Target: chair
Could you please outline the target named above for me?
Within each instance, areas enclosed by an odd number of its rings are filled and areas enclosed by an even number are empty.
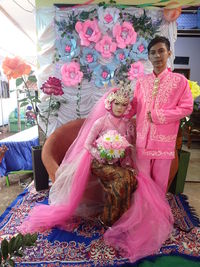
[[[76,119],[78,120],[71,121],[63,125],[57,129],[49,136],[44,145],[42,151],[42,161],[49,175],[50,179],[51,179],[53,183],[55,180],[55,174],[64,157],[67,150],[73,142],[77,136],[80,129],[85,119]],[[178,155],[176,150],[176,158],[173,160],[169,178],[169,180],[168,191],[178,169]]]
[[[45,143],[42,150],[42,161],[49,175],[50,179],[51,179],[53,183],[55,180],[55,173],[62,161],[66,152],[77,136],[80,129],[85,119],[78,119],[63,125],[55,130],[48,138]]]

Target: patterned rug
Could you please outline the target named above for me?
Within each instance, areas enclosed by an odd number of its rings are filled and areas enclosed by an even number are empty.
[[[55,229],[49,230],[39,234],[35,247],[28,248],[24,251],[25,257],[16,259],[16,266],[46,266],[50,267],[65,266],[72,267],[111,266],[140,266],[141,261],[130,265],[128,260],[120,256],[119,252],[112,247],[105,244],[102,237],[105,230],[100,223],[77,219],[75,228],[70,229],[70,225],[66,225],[66,230]],[[175,227],[169,239],[165,242],[160,250],[155,255],[145,258],[145,260],[166,255],[176,255],[188,257],[194,260],[200,261],[200,225],[199,220],[195,214],[194,210],[189,205],[186,196],[181,194],[176,196],[169,193],[167,197],[173,212],[175,219]],[[29,188],[24,190],[0,217],[0,243],[3,238],[9,238],[17,233],[17,227],[20,223],[27,215],[31,208],[37,203],[47,203],[48,191],[40,193],[36,192],[32,184]]]

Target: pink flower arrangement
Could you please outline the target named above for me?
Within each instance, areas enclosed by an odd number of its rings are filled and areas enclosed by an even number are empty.
[[[99,155],[102,160],[115,162],[116,161],[120,158],[124,157],[125,153],[125,149],[129,146],[130,146],[129,142],[127,141],[125,137],[121,136],[116,130],[110,130],[102,136],[101,136],[96,140],[97,150],[99,151]]]
[[[126,46],[134,44],[136,42],[137,34],[134,29],[131,23],[127,22],[123,22],[122,27],[120,24],[116,24],[113,29],[113,35],[116,39],[116,40],[118,47],[124,49]]]
[[[83,77],[83,72],[80,71],[80,64],[76,62],[71,62],[69,63],[65,63],[61,68],[62,82],[67,86],[75,86],[80,83]]]
[[[95,42],[95,43],[99,41],[101,37],[101,32],[98,26],[98,24],[97,20],[85,20],[87,21],[83,22],[78,21],[75,26],[75,28],[78,33],[81,40],[81,45],[85,46],[89,46],[91,42]]]
[[[49,79],[42,84],[41,89],[45,94],[50,95],[63,95],[64,93],[62,89],[62,85],[60,79],[59,79],[55,77],[49,77]]]
[[[110,58],[115,51],[116,51],[117,46],[115,42],[112,42],[112,38],[107,35],[106,35],[104,36],[103,36],[102,40],[97,43],[96,44],[95,46],[96,50],[100,52],[103,58]]]
[[[131,67],[128,73],[128,78],[129,80],[133,80],[144,74],[144,68],[143,64],[139,61],[138,62],[131,64]]]

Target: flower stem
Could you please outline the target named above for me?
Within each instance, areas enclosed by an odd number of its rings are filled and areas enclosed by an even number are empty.
[[[34,103],[31,97],[30,91],[25,80],[23,76],[22,75],[22,79],[25,86],[25,92],[27,93],[28,97],[29,101],[30,100],[32,108],[33,108],[33,111],[36,117],[36,123],[39,127],[38,117],[37,116],[36,105],[35,107],[36,103],[34,106]]]
[[[80,112],[80,108],[81,96],[81,86],[79,83],[78,87],[77,96],[77,102],[76,100],[77,105],[76,110],[78,119],[79,118],[81,118]]]
[[[45,131],[45,140],[46,140],[48,129],[49,120],[50,114],[51,102],[52,98],[52,94],[50,95],[49,104],[48,111],[45,125],[46,130]]]

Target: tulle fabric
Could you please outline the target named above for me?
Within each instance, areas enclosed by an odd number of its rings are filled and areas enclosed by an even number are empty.
[[[19,231],[23,233],[30,233],[51,228],[55,226],[64,227],[74,214],[79,211],[79,207],[87,187],[91,181],[90,173],[91,159],[91,155],[84,147],[84,143],[91,128],[95,121],[106,114],[104,103],[105,99],[110,92],[103,96],[95,106],[87,119],[81,129],[78,136],[67,152],[56,174],[56,180],[51,189],[49,199],[50,205],[38,205],[33,208],[28,217],[19,228]],[[123,250],[124,256],[128,257],[130,261],[134,261],[143,257],[154,253],[159,250],[162,244],[167,238],[172,230],[173,222],[173,217],[169,206],[163,194],[155,183],[151,180],[139,174],[137,178],[138,180],[138,188],[133,195],[131,206],[127,212],[110,228],[104,234],[105,241],[114,246]],[[99,190],[93,190],[95,193]]]
[[[49,201],[50,205],[45,205],[41,204],[34,207],[31,211],[26,219],[18,229],[20,232],[27,233],[25,232],[33,233],[39,230],[43,230],[51,228],[55,226],[63,226],[70,217],[75,214],[84,192],[90,175],[91,155],[84,147],[85,141],[91,128],[95,121],[106,114],[105,103],[104,105],[105,99],[110,92],[117,89],[111,89],[99,100],[92,110],[81,128],[77,137],[68,150],[61,164],[56,173],[56,179],[50,190],[49,197]]]
[[[147,178],[140,174],[137,175],[138,187],[133,196],[131,206],[127,212],[123,214],[121,218],[110,228],[104,233],[104,238],[107,243],[119,248],[123,250],[122,254],[132,262],[133,262],[141,258],[158,252],[163,243],[169,236],[173,228],[174,219],[169,205],[163,193],[153,180]]]

